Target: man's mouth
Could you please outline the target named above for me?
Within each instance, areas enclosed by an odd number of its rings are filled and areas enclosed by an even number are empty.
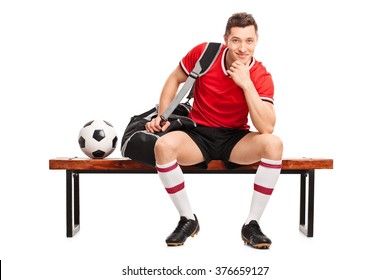
[[[237,54],[238,58],[242,59],[246,59],[248,55],[246,54],[239,53]]]

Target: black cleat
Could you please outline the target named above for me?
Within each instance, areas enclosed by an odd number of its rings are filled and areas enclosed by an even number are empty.
[[[267,249],[271,246],[272,242],[271,241],[267,236],[263,234],[257,221],[253,220],[251,222],[246,225],[244,224],[242,228],[241,235],[242,239],[244,242],[244,244],[251,246],[258,249]]]
[[[183,245],[186,240],[189,236],[194,237],[199,231],[199,224],[196,215],[193,216],[195,216],[195,220],[191,219],[187,219],[186,217],[180,217],[180,220],[175,230],[168,236],[166,240],[166,244],[169,246],[179,246]]]

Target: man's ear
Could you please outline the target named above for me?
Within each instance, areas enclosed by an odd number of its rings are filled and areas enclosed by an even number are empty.
[[[225,45],[227,45],[227,42],[228,38],[225,34],[223,37],[225,42]]]

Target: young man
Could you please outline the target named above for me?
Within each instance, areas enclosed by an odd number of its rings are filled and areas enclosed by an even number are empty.
[[[248,216],[241,229],[241,233],[244,243],[256,248],[269,248],[271,241],[260,229],[259,221],[275,186],[280,173],[283,147],[281,140],[273,134],[275,122],[275,112],[273,104],[274,88],[272,78],[263,65],[253,57],[258,40],[258,28],[255,20],[251,14],[237,12],[228,19],[224,36],[225,43],[219,55],[207,73],[196,80],[193,107],[190,116],[199,126],[190,131],[173,131],[158,139],[155,146],[156,169],[163,184],[179,213],[180,220],[175,230],[166,238],[167,246],[183,245],[187,238],[199,232],[199,222],[191,208],[184,184],[184,178],[180,165],[192,165],[201,163],[206,166],[209,161],[215,159],[223,160],[229,166],[250,164],[260,161],[254,181],[253,195]],[[205,47],[206,42],[193,48],[182,60],[168,78],[162,90],[159,103],[159,116],[163,113],[177,92],[179,85],[185,81]],[[169,122],[161,123],[161,118],[157,117],[145,125],[147,131],[152,132],[165,131],[170,124]],[[248,114],[249,114],[256,131],[249,131]]]

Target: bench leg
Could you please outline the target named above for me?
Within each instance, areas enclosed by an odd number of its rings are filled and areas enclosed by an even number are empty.
[[[66,172],[66,233],[67,237],[72,237],[79,231],[80,227],[80,207],[79,184],[79,174],[68,170]]]
[[[300,206],[300,231],[308,237],[313,237],[314,233],[314,184],[315,170],[309,170],[305,173],[301,173],[301,177]],[[308,195],[307,212],[306,210],[306,189],[308,189]],[[307,223],[305,222],[307,217]],[[308,176],[308,181],[307,179]]]

